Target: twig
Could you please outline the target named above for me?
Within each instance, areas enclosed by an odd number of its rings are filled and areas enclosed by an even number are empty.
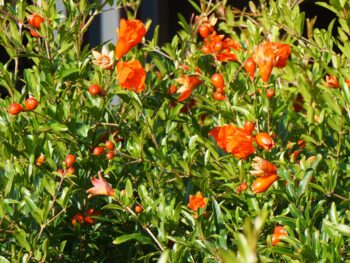
[[[266,96],[267,102],[267,132],[270,133],[270,102],[268,98]],[[267,85],[267,84],[265,84],[265,93],[266,95]]]
[[[342,196],[338,194],[332,192],[332,193],[329,194],[331,195],[345,201],[348,200],[349,200],[349,199]]]
[[[40,231],[38,235],[38,238],[39,240],[43,232],[47,225],[51,222],[59,215],[64,211],[66,210],[64,208],[63,210],[52,218],[46,223],[42,225],[41,226]],[[65,175],[64,173],[61,177],[61,179],[57,189],[57,193],[59,192],[62,185],[63,181],[65,177]],[[51,207],[50,205],[49,211],[51,211],[54,206],[55,203],[57,198],[57,194],[55,194],[55,195],[52,202]]]
[[[138,218],[136,214],[128,207],[125,207],[125,208],[132,216],[143,228],[149,235],[152,239],[154,242],[163,253],[164,249],[162,245],[155,236],[152,232],[147,225],[143,224],[142,223]],[[118,201],[119,205],[122,205],[119,203]]]

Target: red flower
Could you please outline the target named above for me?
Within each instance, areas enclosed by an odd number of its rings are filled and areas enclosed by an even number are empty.
[[[75,214],[72,218],[72,222],[71,220],[72,225],[74,225],[74,226],[78,223],[82,224],[84,222],[83,217],[84,216],[80,213]]]
[[[226,152],[230,153],[237,158],[245,159],[251,154],[256,152],[253,146],[253,138],[250,133],[245,130],[241,128],[238,128],[231,124],[220,127],[217,127],[211,130],[208,135],[212,135],[220,148]]]
[[[82,223],[91,224],[92,224],[96,222],[97,221],[93,218],[90,217],[93,216],[101,215],[101,211],[96,211],[92,208],[90,209],[85,211],[85,215],[84,217],[82,213],[76,213],[72,218],[72,222],[71,222],[75,227],[76,223],[84,224]]]
[[[90,209],[89,209],[85,211],[84,222],[88,224],[92,224],[96,222],[97,221],[93,218],[90,217],[92,216],[96,216],[101,215],[101,211],[96,211],[92,208]]]
[[[188,207],[194,211],[197,211],[199,207],[200,208],[204,208],[206,206],[207,202],[207,198],[203,198],[201,192],[197,192],[195,197],[191,195],[190,194],[189,199]]]
[[[253,57],[255,62],[259,68],[259,72],[261,79],[265,82],[267,82],[274,66],[281,68],[286,66],[286,63],[291,53],[291,49],[290,45],[276,42],[265,41],[258,46],[254,52]]]
[[[288,234],[286,230],[285,230],[283,226],[276,226],[274,230],[274,232],[272,236],[272,246],[274,246],[278,244],[281,240],[280,241],[280,237],[284,236],[288,236]]]
[[[110,185],[108,183],[102,176],[102,174],[103,173],[99,172],[98,177],[91,178],[91,181],[93,185],[94,186],[90,188],[85,192],[89,194],[88,197],[89,198],[99,195],[109,196],[113,196],[114,195],[114,191]]]
[[[246,182],[242,182],[236,189],[236,193],[239,194],[243,191],[246,191],[248,187],[247,183]]]
[[[277,169],[276,166],[260,157],[256,156],[253,160],[252,166],[254,170],[251,171],[251,175],[252,174],[255,176],[263,176],[275,174],[277,173]]]
[[[139,61],[137,60],[131,60],[133,61],[123,62],[121,61],[117,63],[117,67],[118,73],[117,78],[121,87],[127,89],[140,93],[145,89],[145,85],[144,85],[146,77],[146,72]]]
[[[181,94],[180,95],[177,101],[181,102],[187,99],[191,96],[192,92],[192,90],[198,86],[201,82],[201,80],[196,76],[190,76],[186,75],[176,80],[179,84],[183,84],[182,85],[176,92]]]
[[[142,21],[136,19],[132,20],[128,20],[122,19],[120,21],[120,27],[121,28],[117,29],[118,40],[116,44],[115,53],[117,61],[118,60],[136,45],[140,43],[142,39],[145,35],[146,34],[146,30],[145,26]]]

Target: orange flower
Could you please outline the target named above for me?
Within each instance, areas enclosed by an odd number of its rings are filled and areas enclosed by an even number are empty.
[[[110,185],[108,183],[102,176],[102,174],[100,171],[98,174],[98,178],[95,177],[90,179],[93,185],[94,186],[90,188],[85,192],[89,194],[88,197],[89,198],[99,195],[109,196],[113,196],[114,195],[114,191]]]
[[[186,75],[182,77],[177,79],[176,81],[180,84],[182,84],[182,86],[175,92],[180,93],[178,100],[180,102],[181,102],[187,99],[191,96],[192,92],[192,90],[198,86],[201,82],[201,80],[196,76],[190,76]]]
[[[218,60],[223,62],[226,61],[233,61],[237,62],[238,60],[236,54],[231,50],[240,50],[241,47],[240,47],[239,43],[235,41],[230,38],[227,38],[223,40],[222,45],[222,50],[217,55]]]
[[[327,75],[326,77],[326,81],[325,85],[328,87],[336,89],[340,87],[340,85],[336,77],[337,76],[331,75],[333,76]]]
[[[271,42],[272,47],[274,51],[275,57],[275,62],[274,66],[281,68],[285,67],[288,59],[291,53],[291,48],[289,44],[285,44],[276,42]]]
[[[255,176],[263,176],[275,174],[277,173],[277,169],[276,166],[260,157],[256,156],[253,160],[252,166],[254,170],[251,171],[251,175],[252,174]]]
[[[253,183],[252,186],[252,191],[255,193],[261,193],[266,191],[278,178],[277,174],[273,174],[271,175],[267,175],[258,177]]]
[[[204,208],[206,206],[208,198],[203,198],[201,192],[197,192],[195,197],[191,195],[190,194],[189,199],[188,207],[194,211],[197,211],[199,207],[200,208]]]
[[[115,53],[117,61],[118,60],[136,45],[140,43],[142,39],[145,35],[146,34],[146,30],[145,26],[142,21],[136,19],[130,20],[121,19],[120,22],[120,27],[121,28],[117,29],[118,40],[116,44]]]
[[[265,41],[259,45],[256,49],[253,54],[254,61],[258,65],[259,69],[259,73],[261,78],[264,82],[267,82],[274,66],[281,68],[286,66],[286,63],[291,53],[291,49],[290,45],[276,42]]]
[[[238,128],[233,125],[229,124],[221,127],[217,127],[211,130],[208,135],[212,135],[220,148],[226,152],[230,153],[237,158],[246,159],[250,154],[255,153],[255,150],[252,143],[253,142],[253,138],[250,133],[245,130],[241,128]]]
[[[127,89],[140,93],[145,89],[145,85],[144,84],[146,77],[146,72],[139,61],[137,60],[131,60],[133,61],[123,62],[121,61],[117,63],[117,67],[118,73],[117,78],[121,87]]]
[[[272,238],[272,246],[274,246],[278,244],[281,240],[280,241],[280,237],[284,236],[288,236],[288,234],[286,230],[285,230],[283,226],[276,226],[274,230],[274,232]]]
[[[201,49],[202,52],[206,54],[212,54],[216,56],[219,61],[237,61],[237,57],[232,51],[232,49],[237,50],[241,49],[240,44],[230,38],[225,38],[224,40],[224,35],[219,35],[218,36],[216,32],[213,32],[209,37],[204,40],[204,44],[202,48]]]
[[[44,154],[42,152],[40,155],[36,160],[36,165],[39,166],[41,166],[44,162],[45,164],[45,161],[46,159]]]
[[[94,64],[101,67],[101,68],[110,70],[111,69],[112,69],[113,64],[113,60],[114,52],[112,51],[108,52],[108,49],[104,46],[103,45],[102,52],[102,53],[92,50],[92,53],[94,57],[94,60],[91,62]]]

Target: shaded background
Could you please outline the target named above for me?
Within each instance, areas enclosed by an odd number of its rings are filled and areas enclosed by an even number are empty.
[[[193,13],[197,14],[195,10],[187,0],[143,0],[139,10],[138,17],[144,21],[148,19],[152,19],[152,24],[148,36],[152,36],[155,25],[160,25],[159,32],[159,44],[170,42],[172,38],[181,27],[178,23],[178,13],[181,13],[189,22]],[[85,37],[85,43],[89,43],[93,47],[107,41],[112,41],[114,44],[116,40],[116,35],[115,30],[118,26],[119,18],[125,16],[122,11],[120,14],[117,10],[113,10],[104,13],[95,19]],[[301,10],[305,12],[307,18],[318,17],[316,21],[315,27],[322,28],[327,28],[331,20],[335,18],[334,14],[326,9],[315,5],[313,0],[305,0],[300,6]],[[227,5],[241,9],[248,7],[249,0],[228,0]],[[20,76],[24,68],[31,67],[31,62],[25,59],[20,59],[20,65],[19,72]],[[5,64],[9,58],[4,49],[0,46],[0,61]],[[65,12],[65,10],[61,0],[57,0],[57,8],[63,12]],[[0,86],[0,92],[2,98],[7,95],[6,90]],[[17,0],[8,0],[4,3],[15,3]],[[260,0],[254,0],[257,5]],[[12,65],[8,68],[14,70]],[[2,4],[2,0],[0,0],[0,5]],[[26,1],[30,3],[34,1]]]

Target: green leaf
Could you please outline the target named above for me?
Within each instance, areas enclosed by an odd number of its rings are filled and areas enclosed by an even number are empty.
[[[55,131],[68,131],[68,127],[62,124],[58,123],[52,123],[51,125],[50,123],[50,128]]]
[[[343,224],[336,224],[329,221],[325,219],[324,218],[323,223],[327,226],[328,226],[339,233],[340,234],[344,236],[350,237],[350,226]]]
[[[138,233],[132,233],[134,234],[129,234],[123,235],[119,237],[114,240],[113,239],[113,244],[115,244],[117,245],[133,239],[135,239],[143,244],[152,244],[152,240],[148,237],[143,235],[144,234]]]
[[[0,256],[0,263],[9,263],[11,262],[2,256]]]
[[[78,125],[78,126],[76,130],[78,135],[82,136],[83,137],[87,137],[88,135],[89,129],[90,131],[90,126],[85,124],[81,124],[83,123],[79,124]]]
[[[335,13],[337,13],[337,9],[333,7],[334,6],[328,4],[324,2],[316,2],[316,5],[318,5],[323,7]]]
[[[26,238],[26,231],[22,230],[24,229],[17,228],[16,232],[14,234],[15,237],[18,242],[18,243],[21,247],[25,249],[29,252],[31,251],[31,247]]]
[[[79,68],[70,68],[68,69],[64,69],[61,73],[60,71],[59,79],[63,80],[69,77],[70,77],[75,74],[79,73]]]
[[[332,203],[329,214],[330,216],[330,220],[331,218],[332,223],[338,224],[339,223],[339,219],[337,210],[336,206],[334,202],[332,202]]]
[[[191,29],[191,28],[184,17],[184,16],[179,13],[177,14],[180,21],[179,22],[179,23],[187,33],[191,35],[192,30]]]
[[[321,154],[317,155],[317,158],[312,165],[310,169],[307,170],[304,177],[300,182],[298,189],[298,196],[301,196],[306,190],[310,182],[312,176],[315,172],[318,165],[322,158]]]
[[[9,160],[7,163],[6,161],[5,170],[6,175],[8,178],[8,180],[5,187],[4,194],[5,197],[8,196],[11,191],[14,179],[15,173],[15,171],[11,162]]]
[[[142,201],[142,203],[148,206],[152,206],[153,205],[153,201],[150,196],[149,197],[148,191],[144,185],[140,185],[138,188],[138,193]]]
[[[188,0],[189,2],[198,13],[201,13],[202,12],[200,7],[192,0]]]
[[[126,187],[125,185],[126,192],[126,196],[130,198],[133,196],[133,189],[131,181],[128,179],[126,181]]]
[[[169,250],[165,250],[161,255],[157,262],[158,263],[168,263],[169,255]]]
[[[33,217],[38,224],[42,224],[43,222],[42,215],[41,217],[42,212],[36,205],[32,199],[28,196],[24,196],[24,199],[27,205],[28,206]]]
[[[213,207],[215,224],[216,228],[216,233],[221,237],[217,239],[219,240],[220,246],[226,250],[227,248],[226,239],[227,241],[227,231],[225,227],[225,221],[219,205],[214,198],[212,201]]]

